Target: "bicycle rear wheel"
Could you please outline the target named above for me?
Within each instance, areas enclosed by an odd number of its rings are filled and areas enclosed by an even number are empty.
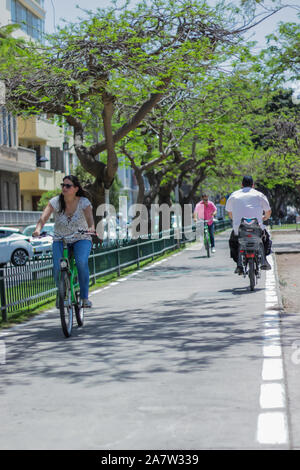
[[[80,296],[79,292],[76,292],[76,303],[74,307],[75,308],[75,312],[77,323],[79,327],[83,326],[84,322],[84,310],[81,303]]]
[[[70,337],[72,333],[73,319],[73,310],[71,290],[70,283],[69,274],[65,271],[61,271],[59,286],[59,305],[61,321],[62,328],[63,332],[66,337]]]
[[[252,258],[251,257],[248,261],[248,271],[250,282],[250,290],[253,291],[255,286],[256,277],[255,274],[254,263],[254,259]]]

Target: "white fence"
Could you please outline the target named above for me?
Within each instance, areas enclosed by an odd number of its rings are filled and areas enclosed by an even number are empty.
[[[42,212],[38,211],[22,211],[4,210],[0,210],[0,226],[9,226],[24,227],[28,225],[35,224],[39,219]]]

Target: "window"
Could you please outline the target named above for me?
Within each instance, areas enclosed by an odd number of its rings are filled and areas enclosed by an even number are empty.
[[[4,138],[3,133],[4,135],[3,128],[3,122],[2,107],[0,109],[0,146],[4,144]]]
[[[12,121],[12,140],[13,140],[12,144],[15,148],[17,145],[17,121],[15,116],[13,116],[11,117]]]
[[[2,110],[0,107],[0,145],[3,145],[12,147],[16,147],[17,143],[17,127],[16,118],[6,111],[6,109],[3,105]]]
[[[12,116],[8,115],[8,124],[7,128],[8,138],[8,146],[11,147],[12,145],[12,140],[11,138],[12,134],[11,130],[12,132],[11,125],[11,117]]]
[[[64,164],[63,152],[57,147],[51,147],[50,150],[50,168],[56,171],[60,171],[64,172],[65,171]]]
[[[7,112],[4,106],[2,109],[2,128],[3,136],[2,143],[3,145],[7,145],[7,127],[8,129],[7,122]]]
[[[19,208],[19,198],[18,189],[18,185],[17,183],[13,183],[12,187],[13,205],[12,210],[18,210]]]
[[[11,0],[11,12],[12,22],[20,24],[21,29],[33,38],[42,41],[42,35],[44,31],[44,21],[36,16],[16,0]]]
[[[10,199],[9,196],[9,183],[6,181],[4,181],[4,205],[3,209],[6,210],[10,209],[9,208]]]

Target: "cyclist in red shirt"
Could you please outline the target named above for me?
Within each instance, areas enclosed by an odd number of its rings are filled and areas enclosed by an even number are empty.
[[[217,213],[217,209],[213,202],[209,200],[208,195],[206,194],[202,194],[202,200],[196,204],[194,212],[194,221],[201,220],[206,220],[208,227],[210,235],[211,245],[211,250],[214,254],[215,251],[214,230],[214,223],[213,218]]]

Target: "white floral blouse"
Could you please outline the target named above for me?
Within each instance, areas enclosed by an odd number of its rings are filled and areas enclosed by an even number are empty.
[[[54,241],[57,241],[63,237],[67,237],[67,243],[73,243],[79,240],[87,239],[91,241],[91,236],[87,234],[82,234],[76,233],[74,236],[73,233],[79,230],[87,230],[88,226],[83,210],[87,208],[91,204],[89,200],[84,197],[80,197],[77,207],[75,211],[72,216],[68,216],[63,212],[59,212],[59,196],[55,196],[49,201],[54,210]]]

